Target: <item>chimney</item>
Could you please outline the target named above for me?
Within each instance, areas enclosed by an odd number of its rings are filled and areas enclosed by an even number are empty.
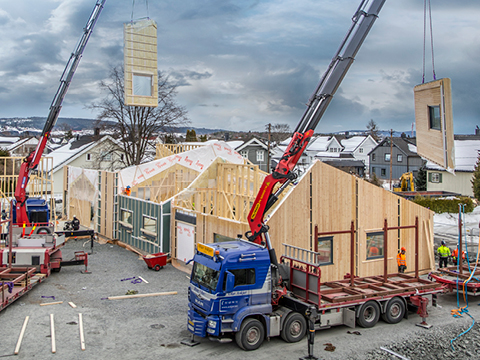
[[[477,124],[475,131],[475,135],[480,135],[480,129],[478,125]]]

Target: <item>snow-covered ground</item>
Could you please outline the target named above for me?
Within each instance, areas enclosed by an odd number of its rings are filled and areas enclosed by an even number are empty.
[[[446,241],[447,245],[452,250],[455,248],[459,238],[459,215],[450,213],[434,214],[434,233],[435,247],[439,246],[442,240]],[[470,257],[474,251],[475,255],[477,251],[477,246],[470,246],[470,244],[474,245],[479,243],[480,206],[478,206],[470,213],[466,213],[462,216],[462,220],[465,224],[465,226],[462,230],[463,238],[463,244],[466,241],[469,246],[468,250],[470,251]]]

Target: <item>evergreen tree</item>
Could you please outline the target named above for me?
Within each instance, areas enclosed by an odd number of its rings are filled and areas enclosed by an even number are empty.
[[[417,191],[426,191],[427,189],[427,173],[426,169],[422,166],[418,171],[415,180],[415,187]]]
[[[480,167],[479,169],[480,161],[480,155],[478,159],[477,157],[477,161],[475,166],[472,180],[471,180],[474,197],[478,200],[480,200]]]
[[[187,130],[186,135],[186,142],[196,142],[198,141],[196,135],[196,133],[194,129],[190,130]]]

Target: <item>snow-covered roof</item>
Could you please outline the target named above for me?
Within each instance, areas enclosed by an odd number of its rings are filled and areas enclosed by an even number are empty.
[[[10,137],[0,136],[0,146],[10,145],[15,143],[20,140],[20,137]]]
[[[342,151],[349,152],[353,152],[359,145],[363,143],[367,137],[365,136],[355,136],[341,140],[341,144],[344,148],[344,150]]]
[[[333,152],[325,151],[321,151],[315,154],[316,159],[317,158],[340,158],[341,154],[341,152]]]
[[[310,151],[326,151],[329,145],[333,138],[331,138],[328,136],[319,136],[308,145],[307,150]]]
[[[53,158],[53,169],[55,169],[61,165],[65,163],[71,158],[91,145],[91,143],[84,144],[84,145],[78,148],[71,149],[72,143],[68,143],[62,146],[61,146],[50,153],[46,156]]]
[[[480,148],[480,140],[454,140],[454,144],[455,148],[454,150],[455,156],[455,171],[473,172],[477,161]],[[427,161],[426,165],[427,169],[432,170],[446,170],[438,165],[437,165],[430,161]]]

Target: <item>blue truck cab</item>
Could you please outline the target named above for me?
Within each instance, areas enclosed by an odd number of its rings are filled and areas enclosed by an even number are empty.
[[[199,337],[210,337],[221,341],[230,338],[235,334],[237,343],[246,350],[252,350],[260,345],[264,337],[270,335],[270,330],[272,307],[271,298],[272,294],[271,263],[268,250],[263,246],[242,240],[212,244],[198,244],[196,252],[193,259],[194,263],[191,275],[188,293],[189,300],[188,321],[188,328],[190,332]]]

